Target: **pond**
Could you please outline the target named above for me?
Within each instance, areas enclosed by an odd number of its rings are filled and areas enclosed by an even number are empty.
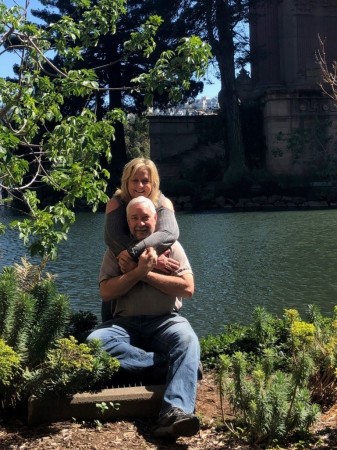
[[[224,325],[235,322],[249,323],[255,306],[263,306],[270,312],[281,315],[285,308],[296,308],[304,315],[308,304],[316,304],[324,314],[331,315],[337,300],[337,210],[305,211],[184,213],[177,213],[180,230],[180,239],[189,257],[195,276],[196,292],[192,299],[185,300],[182,312],[190,321],[199,336],[221,332]],[[60,291],[69,295],[73,310],[90,310],[100,316],[100,302],[97,279],[104,248],[103,237],[103,213],[79,213],[67,241],[60,246],[58,260],[49,264],[46,270],[57,275],[57,283]],[[19,261],[25,250],[13,231],[4,236],[0,236],[0,268]],[[7,223],[14,218],[7,209],[0,207],[0,222]]]

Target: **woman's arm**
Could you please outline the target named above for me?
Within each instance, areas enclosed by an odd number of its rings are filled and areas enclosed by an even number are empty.
[[[176,219],[172,202],[165,197],[163,203],[157,210],[157,221],[156,230],[153,234],[136,244],[129,247],[128,250],[133,259],[137,260],[139,256],[146,248],[153,247],[156,249],[158,255],[165,251],[168,248],[179,238],[179,228]]]
[[[106,244],[112,251],[116,256],[130,245],[132,241],[129,230],[126,217],[126,207],[119,200],[115,198],[111,198],[108,202],[106,206],[104,222],[104,239]]]
[[[162,204],[157,210],[157,220],[156,231],[149,237],[135,244],[130,236],[126,215],[126,207],[117,198],[111,198],[107,204],[105,212],[104,235],[105,243],[113,252],[117,256],[126,248],[134,260],[138,260],[141,253],[147,248],[154,247],[159,255],[162,253],[174,243],[179,238],[179,228],[176,219],[172,202],[168,199],[164,197]]]

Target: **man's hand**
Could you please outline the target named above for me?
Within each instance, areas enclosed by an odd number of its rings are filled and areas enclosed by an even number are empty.
[[[154,248],[152,247],[148,247],[150,248],[145,249],[141,255],[140,255],[138,263],[138,268],[143,274],[145,276],[156,266],[158,257],[156,252]]]
[[[137,264],[132,258],[128,252],[127,250],[124,250],[119,253],[117,259],[121,272],[124,273],[130,272],[132,270],[137,266]]]
[[[126,294],[134,286],[140,281],[144,279],[157,263],[157,254],[155,250],[150,247],[143,252],[139,258],[138,263],[132,262],[136,266],[128,272],[101,281],[100,286],[100,294],[103,300],[106,301],[120,297]],[[122,265],[127,259],[123,254],[121,257]]]
[[[180,266],[180,263],[176,260],[172,258],[169,257],[170,251],[170,249],[168,249],[158,257],[156,266],[154,268],[166,274],[169,274],[178,270]]]

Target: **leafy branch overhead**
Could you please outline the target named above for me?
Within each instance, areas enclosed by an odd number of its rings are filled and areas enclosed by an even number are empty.
[[[45,26],[32,23],[27,19],[28,10],[16,6],[9,8],[0,0],[0,57],[9,52],[16,56],[15,77],[5,79],[0,77],[0,188],[9,195],[22,201],[28,214],[27,219],[16,221],[15,225],[33,254],[44,256],[55,256],[57,245],[66,235],[75,218],[73,211],[76,202],[81,201],[95,209],[108,198],[105,193],[109,174],[102,166],[102,160],[113,161],[114,156],[111,152],[111,143],[114,139],[117,122],[125,123],[125,112],[119,108],[108,111],[103,117],[97,113],[102,92],[107,94],[109,89],[143,92],[146,104],[151,104],[154,92],[167,92],[170,98],[177,100],[188,86],[191,78],[201,77],[205,73],[211,53],[210,48],[197,37],[182,38],[179,45],[173,50],[162,52],[152,69],[129,81],[129,85],[111,89],[101,82],[97,74],[102,67],[85,67],[85,54],[88,48],[95,48],[102,36],[116,34],[119,19],[126,11],[126,1],[122,0],[75,0],[76,19],[70,15],[61,16],[57,21]],[[123,49],[121,60],[126,60],[136,54],[149,58],[156,48],[156,33],[163,20],[158,16],[151,16],[119,46]],[[81,108],[76,115],[69,114],[66,104],[81,98]],[[40,192],[46,189],[51,200],[42,205]]]

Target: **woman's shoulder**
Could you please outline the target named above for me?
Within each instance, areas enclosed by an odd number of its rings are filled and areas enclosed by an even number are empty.
[[[114,197],[110,198],[106,205],[105,212],[107,214],[119,208],[122,204],[122,202],[120,198],[116,196],[112,196]]]
[[[174,210],[174,207],[172,201],[168,198],[162,193],[161,193],[158,200],[158,207],[164,207],[171,210]]]

